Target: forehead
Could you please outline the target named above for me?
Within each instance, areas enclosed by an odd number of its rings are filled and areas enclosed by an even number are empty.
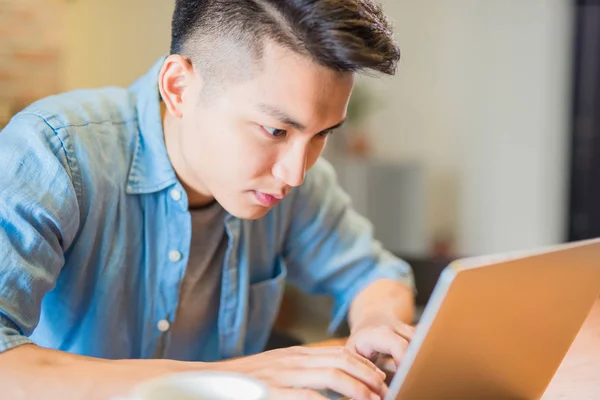
[[[252,88],[260,99],[264,102],[281,106],[290,112],[295,112],[301,119],[303,115],[309,117],[331,115],[339,122],[345,115],[346,107],[354,82],[354,74],[350,72],[339,72],[320,65],[307,57],[296,53],[284,47],[267,41],[260,63],[259,72],[252,81]]]

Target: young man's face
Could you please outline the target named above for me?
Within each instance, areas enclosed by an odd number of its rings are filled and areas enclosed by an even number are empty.
[[[263,217],[291,188],[301,185],[306,173],[314,164],[324,149],[328,132],[345,120],[347,106],[353,85],[353,74],[335,72],[319,65],[278,45],[268,44],[265,49],[261,70],[248,79],[208,91],[203,91],[203,80],[198,71],[193,70],[193,78],[186,80],[186,87],[181,98],[181,117],[172,123],[173,129],[169,132],[169,123],[165,119],[165,133],[170,157],[177,173],[189,188],[206,199],[214,198],[230,213],[240,218],[253,219]]]

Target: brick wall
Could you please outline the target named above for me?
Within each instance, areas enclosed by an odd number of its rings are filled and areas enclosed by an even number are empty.
[[[63,65],[66,39],[65,17],[68,0],[0,0],[0,127],[4,125],[10,116],[34,100],[61,91],[63,84],[61,80],[61,69]]]

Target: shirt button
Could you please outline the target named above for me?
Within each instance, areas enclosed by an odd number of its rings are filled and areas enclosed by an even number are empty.
[[[179,251],[175,250],[173,250],[169,252],[169,257],[170,261],[175,262],[181,260],[182,256],[182,255]]]
[[[159,331],[164,332],[168,331],[170,327],[170,323],[166,320],[162,319],[164,320],[160,320],[157,324],[157,329],[158,327]]]
[[[178,189],[175,188],[170,191],[170,195],[174,201],[178,201],[181,200],[182,196],[181,191]]]

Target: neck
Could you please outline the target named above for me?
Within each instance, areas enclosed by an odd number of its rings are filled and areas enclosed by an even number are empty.
[[[181,131],[180,120],[171,115],[163,102],[161,100],[160,105],[161,114],[163,125],[164,138],[168,156],[178,179],[181,183],[187,195],[189,208],[200,208],[209,205],[215,201],[214,197],[207,191],[203,189],[196,189],[197,185],[193,184],[192,174],[184,158],[182,153],[179,139],[179,135]]]

